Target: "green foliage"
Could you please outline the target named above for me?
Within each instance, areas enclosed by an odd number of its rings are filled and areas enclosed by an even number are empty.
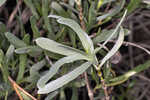
[[[118,52],[124,41],[124,37],[129,34],[130,30],[122,27],[121,25],[126,15],[131,13],[140,6],[141,2],[140,0],[131,0],[127,5],[125,0],[118,1],[116,0],[83,0],[82,2],[83,20],[85,24],[86,29],[84,30],[79,26],[80,21],[79,16],[80,12],[75,0],[68,0],[68,3],[66,3],[62,0],[50,1],[52,0],[23,0],[24,4],[32,11],[32,15],[29,19],[31,26],[27,26],[31,28],[32,32],[26,33],[26,29],[22,21],[21,13],[22,9],[18,9],[20,13],[15,16],[16,23],[18,21],[20,26],[20,30],[18,33],[14,33],[13,28],[8,30],[4,23],[0,22],[0,97],[7,99],[10,94],[14,93],[10,83],[8,80],[8,76],[13,77],[19,85],[24,86],[25,89],[29,91],[34,91],[37,86],[38,90],[38,94],[48,94],[45,100],[49,100],[57,96],[62,100],[66,100],[65,93],[65,88],[72,88],[72,95],[71,100],[78,100],[78,89],[86,85],[85,79],[76,78],[85,72],[87,72],[89,77],[90,77],[90,81],[94,81],[96,83],[95,90],[101,88],[102,88],[102,84],[99,80],[99,77],[97,72],[102,71],[104,80],[107,86],[112,86],[119,85],[128,80],[128,79],[136,74],[149,68],[150,62],[149,60],[143,64],[139,65],[125,73],[120,76],[115,76],[112,71],[111,64],[109,59],[117,52]],[[110,21],[113,23],[116,23],[113,21],[120,18],[120,22],[118,22],[117,26],[111,29],[103,28],[101,26]],[[114,45],[110,51],[105,51],[104,46],[111,40],[116,40]],[[21,91],[18,91],[25,100],[30,100],[32,99]],[[6,0],[0,0],[0,7],[4,4]],[[110,4],[110,8],[108,10],[104,11],[108,4]],[[89,36],[96,32],[96,34],[93,39]],[[97,43],[102,43],[102,46],[97,46]],[[98,96],[95,96],[94,99],[98,98]]]
[[[8,33],[5,33],[5,35],[8,41],[17,48],[28,46],[24,43],[25,42],[21,40],[11,33],[10,32],[6,32]]]
[[[112,57],[118,50],[121,46],[124,40],[124,32],[122,28],[120,29],[120,33],[117,41],[113,48],[108,52],[110,53],[107,53],[107,54],[102,60],[99,66],[100,67],[102,67],[105,62],[109,59],[111,58],[109,57]]]
[[[80,39],[84,48],[86,52],[90,54],[91,52],[91,55],[94,49],[92,41],[87,35],[88,34],[84,32],[76,22],[70,19],[65,18],[58,16],[52,16],[54,15],[50,16],[52,15],[48,16],[51,17],[57,18],[57,22],[68,26],[72,28],[76,33]]]
[[[119,5],[117,6],[112,10],[106,14],[105,14],[101,16],[97,17],[97,20],[103,20],[109,17],[115,16],[117,14],[122,10],[120,9],[123,9],[125,2],[125,0],[123,0],[119,3],[121,4],[117,4]]]
[[[80,28],[78,24],[73,21],[72,20],[57,16],[51,15],[49,17],[59,18],[58,19],[57,21],[62,24],[68,25],[70,27],[76,32],[79,37],[86,52],[85,51],[85,55],[84,55],[77,50],[76,50],[76,52],[69,51],[71,50],[64,50],[64,48],[66,49],[66,46],[64,46],[53,41],[45,38],[38,38],[36,41],[37,44],[44,49],[57,53],[64,55],[67,54],[68,57],[65,57],[56,62],[50,69],[51,70],[38,81],[37,85],[39,89],[38,93],[42,94],[51,92],[61,87],[74,79],[81,74],[92,64],[94,65],[92,66],[97,66],[97,59],[95,55],[93,44],[91,40],[84,31]],[[58,70],[63,64],[72,62],[76,60],[82,60],[80,59],[85,59],[89,61],[91,62],[89,65],[89,62],[85,65],[84,64],[79,67],[71,72],[49,83],[47,83],[49,79],[55,74],[56,74]],[[99,70],[106,61],[113,55],[117,52],[123,42],[124,38],[124,31],[121,27],[119,34],[119,37],[116,43],[112,49],[102,60],[100,64],[100,67],[96,67],[96,70]],[[116,33],[122,21],[122,20],[120,22],[114,31],[108,38],[104,44],[109,40],[110,40],[114,33]],[[125,12],[124,16],[122,19],[124,19],[126,12]],[[67,47],[68,49],[72,47]],[[75,50],[75,49],[72,48],[72,50]],[[81,72],[79,72],[79,68]],[[55,83],[55,87],[53,87],[54,85]],[[80,69],[81,67],[83,70]],[[45,85],[46,82],[47,84]]]
[[[61,77],[49,83],[43,87],[40,87],[38,92],[39,94],[43,94],[51,92],[61,87],[69,82],[73,80],[78,76],[84,72],[85,72],[85,71],[91,64],[91,62],[87,62],[83,64],[82,65],[75,69],[71,72],[67,73],[69,74],[64,75]]]

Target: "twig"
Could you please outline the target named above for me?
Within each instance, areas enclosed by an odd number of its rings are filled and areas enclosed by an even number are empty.
[[[90,87],[89,80],[88,79],[87,72],[84,72],[84,75],[86,83],[86,87],[88,91],[88,95],[90,99],[90,100],[94,100],[94,96],[93,92]]]
[[[22,0],[19,0],[18,5],[17,3],[16,7],[11,14],[8,20],[7,24],[7,28],[9,28],[16,14],[18,10],[18,7],[22,4]]]
[[[17,88],[15,84],[12,84],[12,85],[18,96],[20,100],[24,100],[23,99]],[[8,79],[11,81],[13,80]]]
[[[143,92],[142,90],[142,94],[136,99],[138,100],[142,100],[143,98],[149,90],[150,86],[148,85],[149,86],[145,89],[144,90]]]
[[[105,98],[106,100],[110,100],[109,93],[108,95],[107,87],[104,80],[102,76],[102,72],[100,71],[98,71],[98,76],[100,77],[102,85],[103,91],[104,89]]]
[[[80,0],[76,0],[77,5],[79,10],[79,17],[82,29],[85,30],[86,29],[85,25],[84,20],[82,9],[81,2]]]
[[[150,55],[150,51],[147,49],[137,44],[129,42],[124,41],[123,44],[124,45],[126,46],[130,45],[141,49],[146,52],[146,53]],[[109,40],[109,42],[116,43],[116,41],[114,40]]]
[[[97,45],[103,48],[107,51],[109,51],[109,49],[105,46],[101,45],[103,44],[97,43]]]
[[[80,0],[76,0],[77,5],[79,10],[79,17],[81,26],[84,31],[86,29],[85,24],[83,19],[83,17],[84,19],[82,10],[81,1]],[[90,87],[90,86],[87,74],[88,73],[84,72],[84,75],[86,83],[86,87],[88,91],[88,95],[90,99],[90,100],[94,100],[94,94]]]
[[[145,80],[150,83],[150,79],[141,74],[137,75],[135,75],[144,80]]]
[[[52,61],[50,60],[48,56],[45,56],[46,59],[51,66],[53,65]]]
[[[134,66],[133,53],[133,47],[131,46],[130,45],[128,49],[129,51],[129,59],[130,57],[129,61],[130,59],[130,65],[132,69]],[[131,22],[130,21],[129,26],[131,30],[132,33],[133,29],[133,22]],[[129,37],[129,41],[132,42],[133,42],[133,34],[130,34]]]
[[[31,95],[22,88],[9,76],[8,78],[11,83],[13,86],[16,92],[20,99],[20,100],[24,100],[23,99],[20,94],[18,90],[16,89],[18,89],[28,96],[33,100],[38,100],[36,98]]]

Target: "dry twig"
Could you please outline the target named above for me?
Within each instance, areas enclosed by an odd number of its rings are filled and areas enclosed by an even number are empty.
[[[147,49],[137,44],[129,42],[124,41],[123,44],[123,45],[127,46],[130,45],[141,49],[147,53],[149,55],[150,55],[150,51]],[[116,43],[116,41],[114,40],[109,40],[109,42]]]
[[[102,72],[100,71],[98,71],[98,76],[100,77],[102,85],[102,87],[104,91],[105,96],[105,100],[110,100],[109,93],[108,95],[107,87],[104,80],[102,76]]]
[[[84,75],[86,83],[86,87],[88,91],[88,95],[90,99],[90,100],[94,100],[94,95],[92,90],[91,90],[89,82],[88,77],[86,72],[84,72]]]
[[[79,11],[79,17],[81,26],[84,31],[86,29],[85,24],[83,19],[83,15],[82,8],[80,0],[78,0],[76,1]],[[90,86],[87,74],[88,73],[84,72],[84,75],[86,83],[86,87],[88,91],[88,95],[90,99],[90,100],[94,100],[94,94],[90,87]]]
[[[22,0],[19,0],[19,1],[15,8],[11,14],[8,20],[7,24],[7,28],[9,28],[17,12],[19,7],[22,3]]]
[[[38,100],[36,98],[31,95],[22,88],[9,76],[8,78],[16,92],[20,99],[20,100],[24,100],[23,99],[21,95],[18,90],[19,89],[21,91],[33,100]]]

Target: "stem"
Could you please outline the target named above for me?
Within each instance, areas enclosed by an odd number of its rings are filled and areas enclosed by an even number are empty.
[[[102,76],[102,72],[100,71],[98,71],[98,76],[100,77],[102,85],[102,87],[104,91],[105,96],[105,100],[110,100],[109,93],[108,95],[107,87],[104,80]]]
[[[86,29],[84,21],[83,17],[84,19],[83,15],[81,3],[77,3],[77,4],[79,11],[79,17],[81,26],[84,31]]]
[[[86,83],[86,87],[88,91],[88,95],[90,99],[90,100],[94,100],[94,96],[92,95],[94,95],[92,90],[91,90],[89,82],[88,77],[86,72],[84,72],[84,75]]]
[[[36,98],[31,95],[22,88],[9,76],[8,78],[16,92],[20,99],[20,100],[24,100],[23,99],[21,95],[18,90],[18,89],[28,96],[33,100],[38,100]]]
[[[79,11],[79,17],[81,26],[83,30],[86,30],[86,28],[83,18],[83,14],[82,10],[81,1],[76,1]],[[94,94],[91,88],[90,87],[90,86],[87,74],[88,73],[84,72],[84,75],[86,83],[86,87],[88,91],[88,95],[90,99],[90,100],[94,100]]]

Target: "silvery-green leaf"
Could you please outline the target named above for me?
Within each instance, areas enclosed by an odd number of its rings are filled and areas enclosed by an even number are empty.
[[[39,78],[40,77],[39,70],[45,66],[46,64],[46,60],[44,59],[40,61],[31,66],[30,71],[30,75],[27,79],[28,82],[33,82],[31,83],[36,82],[37,82],[37,81]]]
[[[0,0],[0,6],[2,6],[6,1],[7,0]]]
[[[81,51],[71,47],[64,45],[61,44],[47,38],[39,37],[41,38],[38,38],[35,40],[38,46],[40,46],[40,47],[49,51],[63,55],[66,55],[67,56],[76,54],[85,55],[85,53]]]
[[[99,34],[101,35],[96,36],[93,40],[94,44],[106,41],[110,36],[113,32],[114,30],[115,29],[109,30],[104,30],[106,29],[102,30],[103,31]],[[114,36],[112,38],[114,39],[115,36],[116,38],[118,34],[118,30],[115,35],[114,33]]]
[[[48,95],[45,99],[46,100],[51,100],[60,92],[57,91],[55,91],[49,94]]]
[[[69,17],[69,15],[68,14],[70,13],[68,13],[64,10],[59,3],[55,2],[52,2],[51,4],[51,8],[55,10],[58,14],[64,17]]]
[[[33,65],[32,66],[30,70],[30,74],[33,74],[34,72],[38,72],[44,65],[45,67],[46,61],[45,59],[42,60]]]
[[[17,37],[11,33],[10,32],[6,32],[5,35],[8,41],[12,44],[17,48],[28,46],[24,43],[25,42],[21,40]]]
[[[20,48],[19,48],[14,51],[18,54],[23,54],[33,52],[42,52],[42,49],[36,46],[28,46]]]
[[[108,17],[111,17],[115,15],[120,12],[123,7],[125,3],[125,0],[121,0],[119,5],[117,6],[112,10],[106,14],[105,14],[101,16],[97,17],[97,21],[102,20],[103,20]]]
[[[58,17],[58,15],[56,18],[58,23],[66,25],[73,29],[76,33],[80,39],[84,48],[87,53],[92,54],[93,54],[94,50],[94,47],[92,41],[85,31],[82,30],[78,23],[77,24],[74,20],[62,17]],[[53,19],[55,17],[53,16],[52,16]],[[49,17],[51,17],[51,16],[52,15],[48,16]]]
[[[12,57],[13,59],[13,55],[15,48],[13,45],[10,45],[5,55],[6,55],[7,61],[9,61]]]
[[[118,24],[113,32],[106,40],[103,44],[104,47],[105,45],[117,32],[119,28],[125,17],[127,13],[127,10],[126,10],[122,18]]]
[[[91,62],[87,62],[83,64],[77,68],[67,74],[66,74],[61,77],[56,79],[57,80],[52,81],[44,86],[43,88],[39,88],[38,92],[39,94],[43,94],[48,93],[54,91],[68,83],[73,80],[81,74],[87,70],[85,69],[88,69],[92,63]]]
[[[100,67],[102,67],[105,62],[116,53],[121,46],[124,40],[124,32],[122,27],[121,27],[118,39],[113,47],[108,53],[102,60],[100,64]]]
[[[50,81],[48,80],[51,79],[58,71],[61,66],[66,63],[70,63],[77,60],[87,59],[87,58],[83,56],[81,57],[80,55],[76,54],[74,55],[70,55],[72,56],[65,57],[59,60],[54,64],[53,64],[48,72],[38,80],[37,87],[40,88],[45,87],[43,86],[47,83],[46,82]]]
[[[99,34],[101,35],[96,36],[93,40],[94,44],[95,44],[106,41],[109,37],[114,31],[116,29],[107,30],[103,29],[105,30],[101,30],[103,31]],[[130,30],[126,29],[124,29],[125,36],[129,35],[130,34]],[[114,36],[111,38],[113,39],[117,38],[118,32],[118,30],[115,35],[114,33]]]

